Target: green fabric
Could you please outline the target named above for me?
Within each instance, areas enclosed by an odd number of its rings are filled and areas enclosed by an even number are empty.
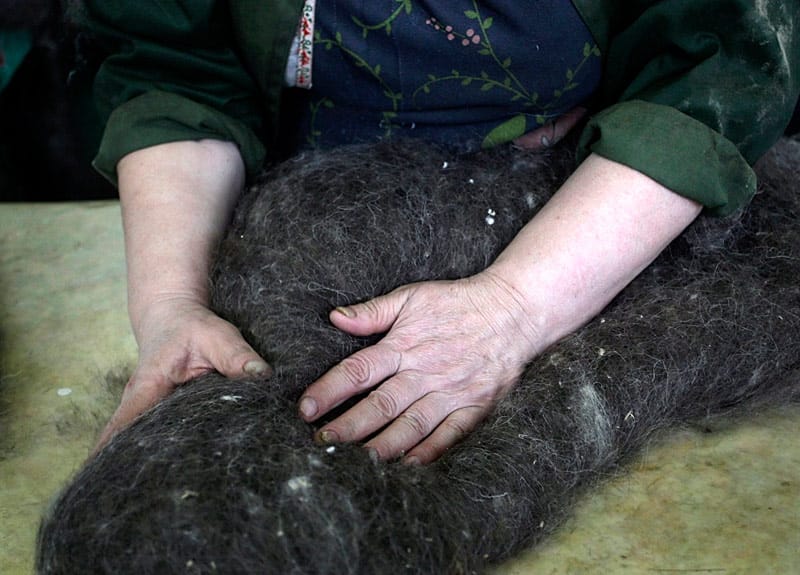
[[[593,116],[582,137],[582,154],[594,152],[646,173],[664,185],[706,205],[710,214],[727,214],[746,203],[755,189],[750,165],[781,135],[800,92],[800,0],[665,0],[661,1],[575,0],[575,4],[603,52],[604,75],[599,93],[592,103]],[[122,155],[141,147],[178,139],[216,137],[235,141],[242,152],[250,178],[258,171],[266,151],[274,150],[286,58],[299,18],[302,0],[180,0],[168,3],[158,1],[86,0],[92,32],[117,49],[97,73],[96,94],[109,121],[95,166],[113,180],[116,163]]]
[[[259,88],[267,123],[265,131],[266,142],[270,148],[279,132],[279,113],[284,84],[284,78],[288,55],[299,24],[303,0],[231,0],[228,4],[236,32],[236,43],[246,67],[254,77]]]
[[[623,10],[618,1],[579,0],[575,2],[601,47],[606,45],[602,88],[595,104],[601,111],[593,117],[581,138],[583,157],[591,151],[639,170],[677,192],[701,202],[712,214],[725,215],[745,205],[755,191],[755,177],[750,167],[780,136],[788,123],[800,91],[800,1],[765,0],[756,4],[749,0],[677,0],[628,2]]]
[[[698,121],[670,107],[641,101],[629,101],[604,110],[591,119],[582,136],[580,144],[584,155],[593,152],[634,168],[679,194],[702,203],[711,215],[725,215],[749,201],[756,190],[755,174],[732,143]],[[670,143],[666,154],[664,142]],[[676,164],[682,158],[685,164]]]
[[[2,65],[0,65],[0,92],[2,92],[8,84],[19,66],[32,47],[32,35],[30,31],[26,30],[0,30],[0,55],[2,55]]]
[[[299,18],[300,5],[297,1],[271,2],[243,0],[230,7],[227,2],[208,0],[181,0],[172,2],[112,0],[87,0],[85,4],[87,20],[93,34],[112,48],[112,53],[98,71],[94,90],[101,116],[109,121],[94,166],[111,181],[116,183],[116,164],[123,155],[151,145],[184,139],[216,138],[235,141],[242,153],[249,179],[260,171],[265,154],[262,141],[271,142],[277,131],[277,114],[286,56]],[[274,24],[282,22],[286,30],[277,30]],[[282,60],[279,74],[275,63]]]
[[[590,30],[599,48],[604,55],[607,51],[610,38],[611,17],[616,11],[613,6],[619,3],[612,0],[573,0],[573,5],[582,17],[584,22]]]
[[[236,142],[239,148],[249,175],[254,176],[260,168],[265,154],[263,144],[246,124],[216,110],[187,98],[167,92],[150,91],[127,102],[112,112],[98,153],[93,163],[94,167],[111,182],[116,183],[116,163],[124,156],[134,151],[159,144],[184,140],[219,139]]]

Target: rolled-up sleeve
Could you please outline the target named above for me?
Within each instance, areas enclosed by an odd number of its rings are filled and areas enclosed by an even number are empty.
[[[235,49],[229,13],[225,2],[210,0],[181,0],[168,2],[157,0],[131,2],[124,0],[86,0],[86,26],[109,53],[96,75],[94,91],[99,111],[106,122],[106,128],[94,164],[97,170],[110,180],[116,183],[116,165],[123,156],[139,149],[167,142],[212,138],[234,142],[239,148],[250,176],[255,175],[262,164],[265,152],[260,136],[263,115],[256,85],[240,61]]]
[[[605,27],[609,37],[599,44],[606,47],[603,88],[599,95],[600,109],[591,119],[581,137],[581,155],[595,153],[637,169],[676,192],[702,203],[710,214],[726,215],[745,205],[756,191],[756,178],[750,166],[780,137],[792,114],[800,88],[800,2],[769,0],[713,0],[670,0],[658,2],[628,2]]]

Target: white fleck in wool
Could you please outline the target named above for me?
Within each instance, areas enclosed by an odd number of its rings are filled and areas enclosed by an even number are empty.
[[[287,488],[291,491],[295,491],[306,490],[311,487],[311,482],[309,477],[304,475],[291,478],[286,483]]]
[[[611,413],[607,408],[604,400],[594,385],[587,383],[579,388],[577,412],[578,422],[582,427],[585,444],[595,446],[595,456],[599,459],[603,457],[611,450],[612,440],[612,431],[613,423],[611,419]]]

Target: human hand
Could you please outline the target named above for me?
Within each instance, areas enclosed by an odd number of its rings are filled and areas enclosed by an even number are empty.
[[[358,441],[379,432],[365,444],[381,460],[405,455],[406,463],[428,463],[437,458],[474,428],[518,379],[526,362],[540,351],[540,339],[525,303],[509,285],[493,274],[484,272],[464,280],[424,282],[408,285],[366,302],[332,311],[329,317],[336,327],[354,335],[367,335],[388,332],[377,344],[359,351],[342,361],[309,387],[300,402],[301,416],[307,421],[313,421],[348,399],[373,388],[371,393],[318,432],[317,439],[325,443]]]
[[[514,144],[522,148],[540,151],[553,146],[567,135],[577,123],[581,121],[586,114],[588,110],[582,107],[576,107],[558,117],[546,122],[544,125],[521,136],[513,141]]]
[[[169,298],[149,306],[134,327],[139,345],[139,360],[133,375],[125,387],[120,404],[101,436],[95,451],[99,450],[118,432],[132,422],[135,418],[172,392],[176,387],[197,376],[215,370],[228,377],[258,376],[267,377],[271,374],[271,368],[245,341],[234,326],[214,314],[201,303],[189,298]]]

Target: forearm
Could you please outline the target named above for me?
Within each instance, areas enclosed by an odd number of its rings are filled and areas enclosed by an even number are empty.
[[[236,146],[228,142],[205,140],[197,142],[188,141],[169,143],[137,151],[124,157],[117,165],[128,271],[128,305],[133,328],[138,337],[140,321],[144,312],[152,303],[173,298],[186,298],[203,303],[208,299],[208,278],[212,254],[227,224],[244,180],[244,166]]]
[[[691,223],[701,210],[700,205],[673,192],[637,171],[594,154],[588,158],[536,216],[527,224],[487,271],[508,286],[529,312],[527,330],[533,332],[531,339],[538,342],[536,353],[578,328],[598,313],[678,235]]]

